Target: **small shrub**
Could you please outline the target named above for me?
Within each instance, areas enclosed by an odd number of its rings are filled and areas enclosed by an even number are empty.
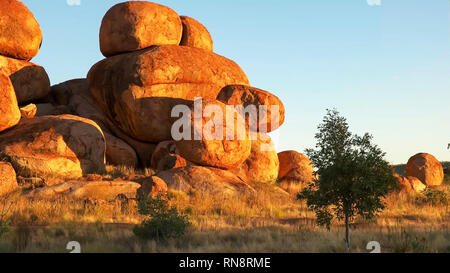
[[[133,229],[134,234],[139,237],[147,240],[151,239],[162,240],[166,240],[170,238],[177,238],[181,237],[185,234],[190,223],[187,217],[179,214],[178,210],[174,207],[169,205],[170,196],[160,194],[154,198],[150,196],[141,197],[138,208],[140,214],[147,216],[147,219]]]
[[[5,234],[10,231],[11,220],[9,214],[11,210],[14,205],[14,203],[9,200],[10,196],[8,195],[2,195],[4,196],[0,196],[0,238]]]
[[[0,219],[0,238],[5,234],[10,231],[10,220],[4,220]]]
[[[443,191],[432,189],[427,188],[422,194],[416,198],[417,203],[421,204],[446,205],[449,203],[449,198],[447,194]]]

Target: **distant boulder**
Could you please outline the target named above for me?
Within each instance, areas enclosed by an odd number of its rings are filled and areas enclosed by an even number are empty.
[[[442,184],[444,177],[443,167],[439,161],[433,156],[429,154],[424,153],[420,153],[410,158],[406,166],[406,172],[407,176],[417,177],[421,182],[428,186],[438,186]]]
[[[314,169],[312,164],[310,160],[304,155],[295,151],[286,151],[278,154],[280,165],[279,173],[278,178],[280,180],[286,179],[293,180],[299,183],[311,183],[314,179]]]

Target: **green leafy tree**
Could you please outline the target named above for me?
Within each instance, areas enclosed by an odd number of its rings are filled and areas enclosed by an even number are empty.
[[[166,194],[159,194],[155,197],[149,196],[141,196],[138,206],[139,213],[148,217],[139,225],[134,228],[133,231],[136,236],[146,239],[166,240],[170,238],[179,238],[185,234],[190,223],[187,217],[179,214],[178,210],[174,207],[169,205],[170,196]]]
[[[318,224],[330,228],[334,218],[340,221],[344,221],[346,230],[345,239],[347,251],[350,251],[349,226],[358,215],[366,219],[371,219],[385,208],[383,198],[395,187],[396,183],[391,166],[384,159],[385,153],[372,143],[372,136],[366,134],[361,137],[350,133],[346,119],[335,110],[327,110],[327,114],[324,118],[323,123],[318,128],[319,132],[315,136],[317,141],[316,149],[307,149],[306,153],[315,167],[317,179],[311,183],[298,195],[298,199],[306,199],[308,207],[315,211]]]

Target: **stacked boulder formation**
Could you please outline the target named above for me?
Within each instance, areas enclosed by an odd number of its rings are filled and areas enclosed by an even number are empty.
[[[105,58],[92,66],[85,79],[73,79],[51,87],[44,69],[28,61],[37,54],[42,40],[42,34],[38,24],[29,10],[19,1],[7,0],[0,8],[0,15],[6,19],[6,24],[1,24],[0,43],[0,85],[0,158],[8,163],[2,163],[2,172],[16,172],[21,181],[33,180],[32,176],[45,177],[56,177],[71,181],[40,189],[32,196],[43,196],[67,189],[73,189],[72,195],[78,196],[95,189],[113,194],[123,188],[129,198],[133,196],[129,193],[152,194],[156,191],[170,189],[186,191],[201,190],[222,194],[234,194],[244,191],[253,192],[252,183],[275,183],[280,179],[309,181],[312,176],[312,167],[305,165],[306,159],[293,152],[288,152],[291,156],[278,155],[268,133],[278,129],[285,121],[285,110],[282,102],[274,94],[251,86],[247,76],[237,63],[213,52],[214,44],[210,32],[198,21],[188,16],[180,16],[171,8],[145,1],[130,1],[115,5],[104,16],[100,29],[100,50]],[[104,172],[106,164],[139,168],[153,168],[157,174],[137,182],[141,186],[138,191],[135,182],[125,181],[102,183],[101,178],[85,181],[81,178],[91,174]],[[178,123],[185,125],[187,120],[188,138],[174,137],[174,126]],[[236,110],[231,117],[207,113],[211,108],[226,114],[230,107]],[[184,111],[177,113],[188,115],[183,120],[173,112],[178,106]],[[238,111],[239,107],[254,110],[255,115]],[[10,189],[14,188],[10,182],[2,182]],[[237,128],[245,128],[243,133]]]
[[[244,105],[269,106],[266,116],[260,115],[262,121],[273,115],[278,127],[264,124],[269,130],[276,129],[284,122],[284,108],[280,100],[273,94],[250,86],[249,80],[243,70],[235,62],[213,52],[213,40],[208,30],[198,20],[185,16],[180,16],[170,8],[155,3],[130,1],[113,6],[104,16],[100,30],[100,43],[101,51],[106,58],[93,66],[87,76],[90,95],[99,112],[103,114],[98,123],[104,124],[105,129],[124,141],[136,151],[140,166],[153,168],[158,171],[157,176],[168,184],[169,188],[184,190],[191,188],[227,188],[231,189],[248,188],[247,184],[254,182],[275,183],[278,177],[279,162],[274,148],[262,151],[259,142],[272,143],[267,135],[252,140],[248,131],[248,120],[238,113],[232,120],[232,124],[224,126],[217,139],[211,139],[203,135],[201,139],[194,139],[195,134],[202,133],[205,126],[212,118],[201,115],[201,128],[195,127],[195,99],[202,98],[200,109],[204,114],[208,106],[216,107],[226,114],[227,106]],[[176,106],[186,106],[191,118],[191,138],[183,139],[174,139],[172,129],[177,120],[172,113]],[[243,126],[246,130],[245,136],[240,140],[237,136],[234,126]],[[270,105],[277,105],[280,112],[271,114]],[[222,124],[228,123],[224,115],[221,120],[214,120]],[[226,138],[231,134],[232,139]]]

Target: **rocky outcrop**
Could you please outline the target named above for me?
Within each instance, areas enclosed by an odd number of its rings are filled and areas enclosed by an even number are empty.
[[[105,171],[105,145],[103,133],[96,123],[90,120],[84,118],[68,115],[54,116],[39,117],[31,119],[23,119],[17,126],[12,129],[0,134],[0,157],[9,159],[7,160],[12,163],[18,175],[25,177],[32,176],[53,176],[61,178],[78,178],[90,173],[101,172]]]
[[[145,1],[128,1],[114,6],[107,12],[102,21],[100,32],[100,49],[104,56],[108,57],[122,53],[139,50],[154,45],[178,45],[182,36],[182,26],[181,21],[177,13],[168,7]]]
[[[433,156],[429,154],[424,153],[420,153],[410,158],[406,166],[406,172],[407,176],[417,177],[422,183],[428,186],[438,186],[442,184],[444,177],[443,168],[440,162]]]
[[[10,128],[18,124],[20,120],[21,116],[16,97],[12,84],[10,80],[7,76],[0,74],[0,132]]]
[[[175,119],[171,117],[171,112],[176,105],[191,104],[193,99],[198,97],[215,99],[223,86],[234,84],[248,84],[248,79],[240,67],[232,61],[216,54],[192,47],[172,46],[155,46],[148,49],[120,55],[108,58],[94,65],[89,72],[88,79],[91,94],[103,110],[120,129],[131,137],[144,142],[157,142],[172,140],[171,133],[171,126]]]
[[[211,35],[205,26],[196,20],[190,17],[186,16],[180,16],[183,27],[183,33],[182,38],[180,44],[182,46],[186,46],[200,48],[212,52],[214,48],[213,41]]]
[[[266,133],[271,132],[277,129],[284,123],[285,117],[285,109],[283,104],[279,98],[272,94],[266,91],[245,85],[230,85],[223,88],[217,96],[217,100],[218,100],[228,105],[238,106],[242,106],[251,114],[246,116],[247,121],[251,130]]]
[[[10,163],[2,162],[0,160],[0,196],[8,194],[18,189],[18,182],[17,182],[15,170],[13,168]]]
[[[0,27],[0,55],[6,56],[17,59],[28,60],[36,56],[40,48],[42,40],[42,33],[38,23],[29,9],[21,2],[14,0],[2,0],[0,7],[0,16],[1,20]]]

